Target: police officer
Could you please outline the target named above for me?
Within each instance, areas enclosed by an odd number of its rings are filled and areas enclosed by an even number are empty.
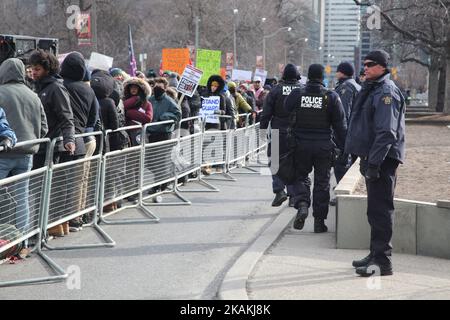
[[[377,50],[369,53],[364,60],[364,67],[366,80],[353,108],[349,126],[349,132],[345,152],[361,157],[361,165],[360,170],[366,179],[368,207],[367,211],[368,219],[371,229],[370,253],[365,259],[353,261],[353,265],[356,269],[356,273],[362,276],[370,276],[377,271],[383,276],[393,274],[391,261],[394,205],[393,199],[396,182],[396,171],[400,163],[403,163],[405,155],[405,101],[400,89],[391,81],[388,66],[389,56],[384,50]]]
[[[357,95],[362,87],[352,78],[354,74],[354,69],[351,63],[344,61],[338,65],[336,75],[338,82],[335,90],[338,94],[345,110],[347,123],[348,123],[353,105]],[[352,163],[349,155],[344,153],[343,150],[339,150],[339,155],[335,162],[334,169],[334,173],[337,184],[340,182],[350,167]],[[336,205],[336,199],[334,198],[329,204],[333,206]]]
[[[309,67],[308,76],[309,81],[304,89],[294,89],[285,102],[285,110],[290,113],[294,112],[291,118],[291,126],[297,141],[295,162],[299,178],[294,185],[294,197],[295,207],[298,211],[294,224],[295,229],[302,230],[306,219],[311,202],[310,187],[304,183],[306,177],[314,170],[313,211],[314,221],[314,233],[328,232],[328,228],[324,223],[328,215],[330,196],[330,175],[333,151],[335,146],[332,140],[333,130],[338,148],[343,149],[347,130],[347,124],[344,109],[337,93],[326,89],[323,84],[324,76],[324,67],[319,64],[314,64]]]
[[[296,67],[292,64],[287,64],[284,70],[281,82],[272,89],[265,99],[261,116],[261,129],[267,129],[270,123],[272,131],[271,134],[272,141],[269,145],[268,152],[268,156],[271,156],[273,142],[279,144],[279,155],[282,156],[288,152],[287,135],[287,129],[289,125],[289,113],[284,110],[284,102],[293,89],[302,87],[299,81],[301,77]],[[288,195],[292,195],[292,187],[284,183],[277,175],[272,175],[272,188],[275,195],[272,205],[274,207],[279,207],[288,199]],[[278,130],[278,135],[274,133],[274,130]],[[275,141],[273,140],[278,136],[279,140]],[[287,195],[285,189],[287,186]],[[292,206],[294,204],[290,201]]]

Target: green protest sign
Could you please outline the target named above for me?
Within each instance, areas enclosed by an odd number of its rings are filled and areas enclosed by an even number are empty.
[[[212,75],[220,75],[221,61],[221,51],[212,50],[198,49],[196,67],[203,71],[203,75],[201,79],[199,84],[206,87],[208,79]]]

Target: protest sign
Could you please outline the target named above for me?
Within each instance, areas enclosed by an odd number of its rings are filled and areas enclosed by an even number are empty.
[[[220,96],[212,96],[214,97],[203,98],[202,96],[202,107],[200,111],[199,115],[206,119],[206,123],[220,124],[219,118],[215,115],[215,111],[221,110],[220,109]]]
[[[91,70],[100,69],[100,70],[109,71],[112,67],[114,58],[95,52],[92,52],[91,55],[89,62],[88,68]]]
[[[177,87],[177,91],[187,96],[192,97],[194,93],[203,74],[201,70],[194,67],[188,65],[184,71],[182,76]]]
[[[241,70],[237,69],[233,69],[232,76],[231,78],[234,82],[235,80],[242,81],[251,81],[252,79],[252,71]]]
[[[188,48],[166,48],[162,50],[162,68],[165,72],[166,70],[170,71],[175,72],[180,75],[182,74],[186,66],[190,64],[190,52]]]
[[[196,67],[203,71],[203,75],[200,81],[200,85],[206,86],[208,80],[211,75],[220,75],[221,63],[221,51],[211,50],[199,49],[197,53],[197,62]]]
[[[255,69],[255,75],[253,79],[257,78],[255,77],[260,77],[262,81],[260,82],[264,85],[265,82],[267,77],[268,72],[262,69]]]

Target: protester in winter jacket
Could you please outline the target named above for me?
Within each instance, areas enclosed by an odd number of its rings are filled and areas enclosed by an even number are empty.
[[[255,77],[253,86],[254,90],[255,99],[256,101],[257,111],[261,111],[263,108],[264,100],[266,96],[268,93],[269,92],[263,88],[261,83],[262,81],[263,80],[259,77]]]
[[[70,98],[70,103],[74,117],[75,133],[78,134],[84,134],[87,127],[93,127],[95,123],[97,115],[96,102],[96,97],[94,91],[83,82],[84,77],[86,72],[86,68],[84,58],[82,54],[78,52],[71,52],[64,60],[61,66],[61,70],[60,74],[64,81],[64,85],[68,91]],[[84,156],[86,152],[85,150],[84,139],[77,139],[76,144],[75,159]]]
[[[153,121],[153,109],[152,104],[147,100],[151,95],[151,88],[145,80],[137,78],[131,78],[124,82],[124,106],[127,126],[144,125]],[[129,133],[132,145],[140,145],[140,139],[136,138],[141,134],[140,130],[130,130]]]
[[[244,114],[253,113],[253,109],[236,89],[236,83],[232,82],[229,82],[228,85],[229,90],[232,97],[234,98],[236,110],[236,119],[239,124],[240,128],[241,127],[245,126],[245,118],[239,118],[239,114]]]
[[[29,61],[33,69],[33,77],[36,81],[36,89],[39,97],[43,105],[47,119],[48,127],[47,138],[54,139],[63,136],[63,143],[57,143],[54,160],[55,164],[59,162],[61,155],[74,154],[76,146],[74,137],[75,131],[74,118],[70,103],[70,98],[61,78],[58,74],[59,68],[59,62],[53,54],[40,49],[38,49],[31,54]],[[45,161],[45,150],[41,149],[32,161],[35,168],[42,167]]]
[[[206,91],[202,94],[202,108],[203,104],[204,98],[207,98],[216,96],[220,97],[219,111],[218,109],[215,114],[224,116],[225,115],[230,115],[234,114],[232,111],[232,107],[229,105],[227,109],[227,103],[225,95],[222,93],[225,87],[225,82],[220,75],[213,75],[208,79]],[[206,128],[207,130],[211,129],[215,129],[220,130],[221,128],[221,122],[217,123],[210,123],[206,122]],[[222,128],[225,129],[227,128]]]
[[[18,142],[22,142],[43,138],[48,132],[47,121],[44,109],[38,96],[26,85],[24,64],[18,59],[12,58],[3,62],[0,67],[0,106],[4,109],[12,129],[16,134]],[[36,154],[39,149],[39,145],[17,148],[7,153],[0,153],[0,180],[9,176],[22,174],[30,171],[33,164],[33,154]],[[18,191],[15,197],[17,201],[16,214],[15,220],[17,228],[22,232],[26,232],[30,214],[29,215],[28,197],[29,181],[25,180],[14,187]],[[9,141],[3,140],[3,144]],[[4,136],[1,132],[0,136]]]

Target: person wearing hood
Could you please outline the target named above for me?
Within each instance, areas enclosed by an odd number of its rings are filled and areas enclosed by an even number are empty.
[[[292,149],[295,153],[296,180],[293,185],[294,206],[298,211],[294,223],[294,228],[302,231],[311,203],[311,196],[310,187],[305,181],[314,168],[313,208],[314,228],[314,233],[323,233],[328,231],[325,221],[328,215],[330,198],[330,175],[335,145],[332,140],[334,136],[338,149],[343,150],[347,132],[347,123],[343,106],[337,93],[326,89],[323,83],[325,76],[325,68],[319,64],[314,64],[309,67],[307,87],[294,89],[286,99],[284,106],[286,112],[292,113],[290,127],[295,138],[295,145]]]
[[[26,84],[24,63],[20,60],[15,58],[11,58],[3,62],[0,66],[0,106],[3,108],[12,129],[15,133],[19,142],[39,139],[44,138],[48,131],[46,114],[40,99]],[[17,148],[7,153],[0,153],[0,179],[29,172],[32,168],[33,162],[33,155],[37,153],[39,149],[39,145],[21,148]],[[29,181],[25,180],[22,186],[17,186],[17,190],[22,189],[15,198],[18,204],[16,212],[20,215],[16,217],[16,226],[21,232],[25,232],[28,224],[29,218],[28,195]]]
[[[239,123],[240,120],[245,122],[245,119],[239,119],[238,115],[241,114],[247,114],[251,113],[252,114],[252,118],[255,118],[256,114],[257,113],[254,113],[252,108],[243,97],[238,91],[237,93],[237,86],[235,82],[229,82],[228,85],[228,89],[235,103],[236,115],[236,119]],[[239,127],[244,127],[246,123],[240,123]]]
[[[87,69],[83,55],[78,52],[72,52],[62,62],[60,75],[63,79],[63,83],[69,94],[70,99],[70,103],[74,117],[75,134],[84,134],[87,128],[93,128],[98,117],[97,103],[94,91],[84,81],[87,76]],[[86,157],[86,147],[84,138],[76,138],[76,150],[74,154],[62,159],[63,162],[77,160]],[[72,197],[77,202],[80,211],[84,209],[85,203],[82,203],[82,194],[86,190],[82,187],[77,190],[72,190]],[[83,224],[80,217],[69,221],[70,231],[79,231]],[[88,178],[89,170],[86,168],[83,173],[81,186],[85,185]],[[89,150],[90,156],[92,156],[91,152],[95,151],[95,147]]]
[[[397,177],[397,168],[405,161],[405,117],[406,103],[401,91],[390,78],[389,61],[389,54],[383,50],[376,50],[369,53],[364,59],[365,81],[353,107],[350,119],[349,130],[345,147],[345,153],[360,157],[360,172],[365,177],[367,190],[367,211],[368,221],[371,228],[370,241],[370,252],[368,256],[360,260],[352,261],[357,274],[364,277],[371,276],[377,271],[377,275],[386,276],[393,274],[391,258],[392,254],[393,221],[394,213],[394,196]]]
[[[152,91],[149,84],[145,80],[135,77],[133,77],[124,82],[124,107],[127,126],[144,125],[153,121],[153,109],[152,105],[148,100],[150,97]],[[135,146],[140,144],[140,138],[137,138],[141,130],[130,130],[129,133],[132,145]]]
[[[295,65],[289,63],[285,67],[282,78],[282,82],[276,86],[270,91],[265,100],[260,122],[262,130],[267,130],[270,123],[271,131],[270,136],[273,140],[269,143],[268,152],[268,156],[271,158],[272,146],[277,143],[279,147],[279,155],[273,155],[281,158],[290,150],[287,141],[287,130],[289,126],[290,114],[284,108],[284,102],[289,95],[294,89],[303,87],[300,83],[301,77]],[[272,203],[272,207],[278,207],[290,197],[290,206],[293,206],[293,186],[287,185],[275,174],[272,177],[272,189],[275,197]],[[272,162],[268,163],[270,167]],[[287,187],[287,194],[285,190]]]
[[[174,72],[170,74],[167,80],[168,80],[169,84],[169,87],[177,88],[178,86],[178,74]]]
[[[100,116],[104,131],[109,130],[113,131],[125,126],[125,115],[121,121],[121,114],[118,105],[120,101],[119,92],[115,90],[115,80],[108,72],[100,70],[94,70],[91,76],[91,86],[98,100],[100,107]],[[112,170],[111,168],[111,174],[105,182],[105,193],[108,198],[118,196],[123,192],[123,180],[125,173],[125,160],[120,157]],[[124,131],[110,133],[104,141],[104,153],[121,150],[127,147],[129,143],[129,138],[128,133]],[[104,212],[108,212],[115,211],[118,207],[119,203],[114,203],[104,207]]]
[[[208,80],[206,89],[201,98],[207,98],[216,96],[220,97],[219,109],[215,111],[216,115],[222,116],[226,115],[234,117],[234,113],[229,102],[227,105],[226,97],[224,93],[225,86],[225,82],[220,75],[212,75]],[[220,119],[218,123],[206,123],[205,129],[208,130],[212,129],[221,130],[227,130],[227,121],[224,119]],[[202,107],[203,105],[203,99],[202,100]]]

